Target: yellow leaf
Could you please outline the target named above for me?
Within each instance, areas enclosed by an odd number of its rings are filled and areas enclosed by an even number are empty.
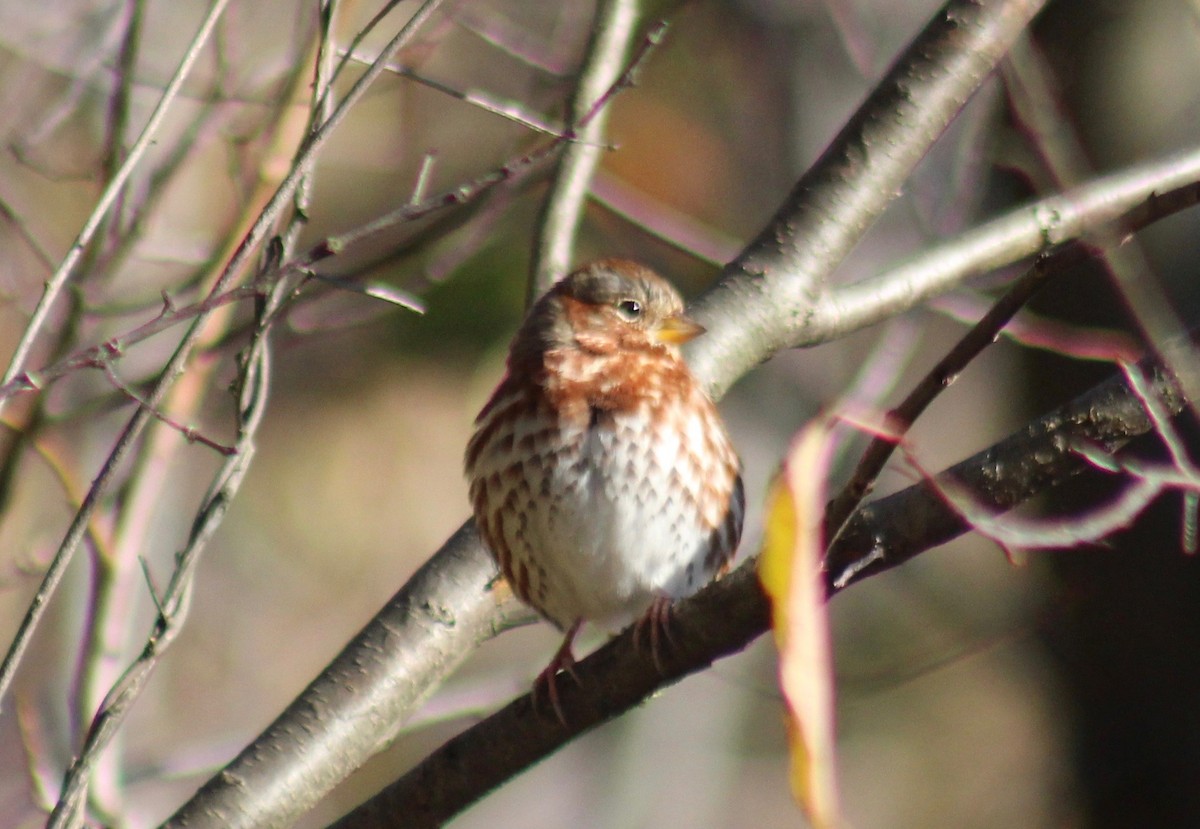
[[[790,779],[793,793],[816,829],[832,829],[840,825],[835,749],[834,694],[824,583],[822,571],[824,486],[830,451],[829,426],[824,420],[809,424],[795,440],[769,495],[762,550],[758,562],[758,575],[772,603],[772,624],[780,658],[780,685],[789,711],[788,734],[791,758]]]

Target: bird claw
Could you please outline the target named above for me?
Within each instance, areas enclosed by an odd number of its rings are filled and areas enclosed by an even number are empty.
[[[561,670],[572,677],[581,688],[582,684],[574,670],[574,658],[569,662],[559,664],[557,660],[548,665],[535,679],[532,692],[534,710],[540,710],[541,697],[539,690],[543,685],[546,689],[546,695],[557,718],[565,728],[568,724],[562,708],[558,691],[557,674]]]
[[[532,690],[532,703],[535,711],[539,709],[539,688],[544,685],[546,689],[547,697],[559,721],[566,728],[568,724],[560,703],[557,684],[557,674],[561,671],[569,675],[582,688],[582,683],[574,669],[576,661],[572,651],[573,640],[582,625],[582,619],[575,622],[567,632],[564,640],[546,668],[541,671],[535,679]]]
[[[635,622],[633,632],[633,643],[636,650],[641,650],[640,640],[643,629],[649,628],[650,651],[654,665],[660,674],[666,673],[661,660],[661,641],[664,637],[671,647],[676,647],[676,643],[671,633],[672,599],[666,596],[657,596],[643,615]]]

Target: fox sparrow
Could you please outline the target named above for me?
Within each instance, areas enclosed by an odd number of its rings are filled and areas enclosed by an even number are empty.
[[[656,660],[658,628],[665,628],[671,600],[691,594],[728,568],[742,532],[744,501],[739,462],[717,410],[683,361],[677,346],[705,330],[683,314],[682,298],[669,283],[648,269],[630,261],[608,258],[583,267],[558,282],[534,304],[510,345],[506,375],[480,413],[464,459],[477,528],[516,595],[568,634],[560,649],[541,677],[558,712],[555,672],[574,665],[571,642],[584,620],[612,628],[639,619],[650,625]]]

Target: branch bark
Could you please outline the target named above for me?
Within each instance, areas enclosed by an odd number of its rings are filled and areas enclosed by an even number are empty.
[[[910,45],[812,168],[799,180],[768,225],[724,271],[724,280],[695,308],[695,317],[711,332],[688,354],[694,370],[719,393],[750,366],[783,348],[794,346],[812,325],[828,277],[900,191],[914,168],[972,95],[988,79],[1001,59],[1044,3],[1037,0],[953,0],[947,3]]]

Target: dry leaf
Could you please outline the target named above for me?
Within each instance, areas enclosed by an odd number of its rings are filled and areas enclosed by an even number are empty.
[[[780,683],[789,712],[788,733],[791,757],[791,782],[793,793],[816,829],[830,829],[841,825],[837,788],[833,683],[825,590],[822,571],[824,487],[831,445],[827,421],[814,421],[799,434],[769,495],[762,553],[759,558],[759,577],[772,603],[772,625],[780,656]]]

